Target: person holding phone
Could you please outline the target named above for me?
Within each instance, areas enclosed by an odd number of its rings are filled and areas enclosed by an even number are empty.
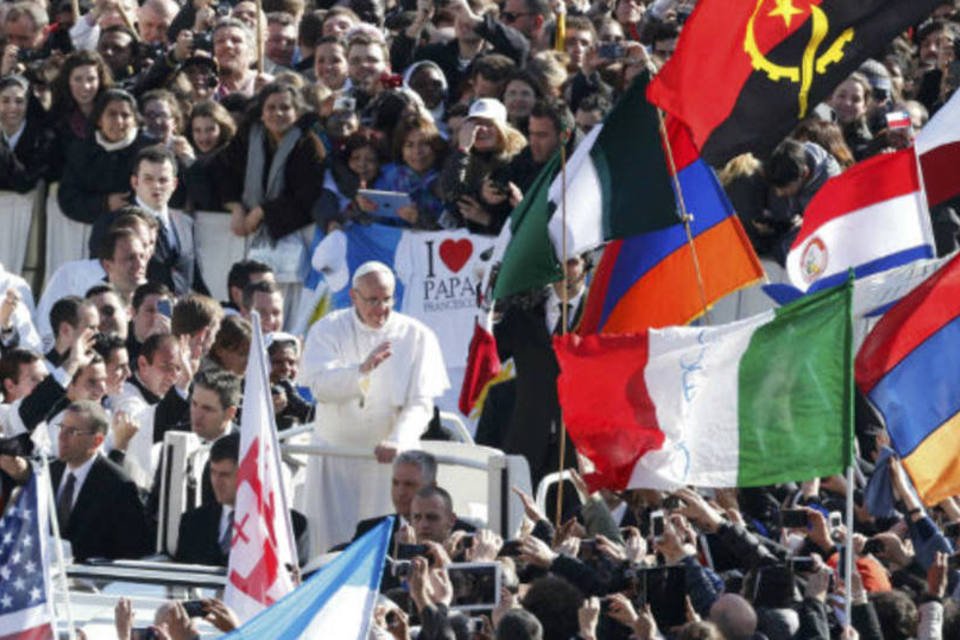
[[[433,122],[414,116],[401,121],[396,128],[393,144],[393,162],[382,168],[382,185],[385,190],[408,194],[412,203],[399,208],[396,213],[408,225],[417,229],[437,229],[444,207],[439,191],[439,169],[442,165],[447,146]]]
[[[493,98],[480,98],[471,105],[467,118],[458,131],[458,149],[446,159],[440,179],[440,188],[447,206],[449,221],[441,220],[443,226],[467,227],[471,232],[490,235],[498,234],[507,217],[500,211],[495,217],[488,206],[483,203],[481,194],[484,180],[499,168],[506,167],[526,145],[526,140],[522,134],[508,123],[506,107],[498,100]]]

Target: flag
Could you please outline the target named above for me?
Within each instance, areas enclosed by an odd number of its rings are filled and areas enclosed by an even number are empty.
[[[394,517],[387,517],[347,548],[301,586],[237,630],[225,636],[225,640],[260,640],[267,637],[276,640],[291,640],[299,638],[328,638],[366,640],[377,595]]]
[[[851,285],[809,296],[794,304],[730,324],[713,327],[650,329],[638,335],[563,336],[554,342],[561,371],[558,390],[564,421],[577,450],[594,464],[596,473],[587,478],[592,487],[669,489],[688,484],[711,487],[756,486],[837,474],[851,461],[853,402],[851,336]]]
[[[33,473],[16,498],[8,506],[0,519],[0,637],[4,640],[51,640],[55,637],[52,595],[48,578],[50,571],[46,546],[46,535],[48,528],[46,496],[40,492],[47,490],[39,485],[37,473]]]
[[[960,387],[956,373],[960,367],[960,287],[960,256],[953,259],[886,313],[866,339],[856,358],[856,381],[858,386],[883,416],[892,444],[922,499],[931,505],[960,492],[960,467],[956,463],[960,450]]]
[[[884,154],[868,159],[826,182],[811,200],[804,213],[802,226],[787,255],[786,268],[791,282],[800,290],[811,291],[835,285],[847,278],[847,270],[854,269],[857,277],[879,272],[920,259],[934,257],[935,249],[929,213],[922,194],[915,155],[911,148],[892,153]]]
[[[950,100],[940,108],[918,134],[914,144],[919,157],[929,206],[934,207],[960,195],[960,176],[957,172],[957,168],[960,164],[960,92],[955,92]]]
[[[601,124],[594,127],[575,149],[567,164],[565,183],[563,173],[556,175],[549,189],[549,200],[554,211],[549,223],[550,236],[557,256],[563,256],[563,235],[567,237],[566,256],[576,256],[614,238],[624,238],[674,225],[679,221],[667,161],[664,154],[657,110],[646,101],[647,74],[641,74],[634,81]],[[565,192],[567,216],[561,215]]]
[[[650,85],[650,101],[687,123],[706,162],[719,166],[740,153],[749,152],[761,155],[771,150],[843,80],[883,44],[930,15],[940,0],[848,0],[843,2],[776,0],[700,0],[684,25],[675,52]]]
[[[548,200],[548,188],[554,176],[560,169],[560,156],[558,152],[543,168],[521,201],[511,213],[510,219],[503,227],[497,240],[491,264],[499,264],[493,291],[493,299],[499,299],[541,287],[562,279],[563,273],[547,232],[547,226],[552,212]]]
[[[476,321],[474,333],[469,345],[467,364],[459,398],[459,409],[464,415],[469,416],[477,400],[491,380],[495,379],[501,370],[501,364],[497,350],[496,342],[492,332],[492,313],[483,313],[483,318]]]
[[[761,279],[764,272],[740,222],[711,168],[699,158],[685,126],[673,117],[667,119],[667,131],[680,189],[688,212],[692,214],[691,235],[702,278],[702,289],[695,266],[690,240],[683,224],[611,242],[605,249],[592,281],[578,333],[633,333],[651,327],[686,324],[704,312],[704,304],[710,305],[725,295]]]
[[[238,486],[234,513],[233,530],[228,566],[225,602],[232,607],[242,621],[246,621],[293,590],[294,584],[288,568],[298,566],[289,512],[280,474],[280,459],[265,350],[258,313],[252,313],[253,332],[245,377],[241,423],[240,458],[237,474]]]

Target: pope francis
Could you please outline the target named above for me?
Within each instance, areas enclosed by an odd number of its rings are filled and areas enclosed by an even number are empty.
[[[311,532],[311,557],[324,552],[333,545],[350,539],[358,520],[390,513],[393,509],[390,498],[391,462],[400,449],[413,448],[433,416],[433,400],[450,386],[438,341],[432,330],[417,320],[392,310],[395,281],[392,271],[383,263],[372,261],[360,265],[353,274],[350,296],[354,306],[328,314],[313,325],[306,338],[299,381],[310,388],[317,402],[314,443],[334,446],[369,448],[376,460],[311,456],[302,500]]]

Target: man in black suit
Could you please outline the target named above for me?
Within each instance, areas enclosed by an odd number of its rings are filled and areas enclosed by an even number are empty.
[[[556,385],[559,368],[552,345],[552,337],[563,332],[563,281],[553,284],[543,291],[509,300],[500,320],[493,328],[501,361],[513,357],[516,368],[515,400],[511,416],[500,446],[507,453],[524,455],[528,461],[534,488],[544,476],[558,469],[561,417]],[[579,320],[585,298],[585,281],[589,265],[585,257],[575,257],[567,261],[567,330],[574,328]],[[565,467],[575,466],[576,454],[568,439],[566,448]]]
[[[150,281],[161,282],[178,296],[184,296],[192,290],[205,294],[209,293],[201,275],[197,256],[193,218],[179,211],[169,209],[168,205],[177,185],[178,164],[174,153],[160,144],[142,148],[134,160],[131,181],[135,205],[156,219],[159,225],[156,245],[147,267],[147,277]],[[105,212],[94,223],[89,243],[92,252],[98,250],[109,228],[116,216],[113,212]]]
[[[62,537],[71,542],[75,560],[82,561],[96,557],[117,558],[139,558],[151,552],[152,546],[137,487],[121,469],[98,453],[109,427],[109,421],[102,407],[96,402],[81,400],[70,404],[64,412],[58,436],[59,458],[50,466],[52,486],[56,497],[56,512]]]
[[[237,472],[239,456],[240,433],[231,433],[220,438],[210,447],[209,474],[215,501],[184,513],[180,522],[177,551],[174,560],[185,563],[222,566],[227,565],[233,530],[233,515],[237,490]],[[292,523],[299,550],[307,547],[300,542],[305,541],[306,519],[302,514],[291,510]],[[305,562],[304,553],[298,553],[301,565]]]
[[[436,485],[437,462],[432,454],[419,450],[408,450],[400,453],[394,461],[391,485],[391,499],[396,511],[388,547],[388,555],[395,556],[396,535],[402,524],[411,524],[411,506],[414,496],[423,488]],[[361,520],[357,525],[353,540],[357,539],[382,521],[387,515]],[[453,529],[472,532],[476,529],[466,522],[456,518]],[[334,550],[341,549],[346,545],[339,545]]]

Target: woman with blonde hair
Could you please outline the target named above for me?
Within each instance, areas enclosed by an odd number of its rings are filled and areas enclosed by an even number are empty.
[[[440,189],[447,206],[447,211],[440,223],[446,227],[466,226],[471,232],[485,234],[498,234],[509,212],[503,213],[503,207],[494,208],[489,201],[491,187],[505,195],[507,185],[499,184],[491,185],[491,180],[528,144],[523,135],[508,123],[506,109],[500,101],[492,98],[481,98],[472,104],[465,121],[458,131],[458,147],[447,159],[440,178]]]

